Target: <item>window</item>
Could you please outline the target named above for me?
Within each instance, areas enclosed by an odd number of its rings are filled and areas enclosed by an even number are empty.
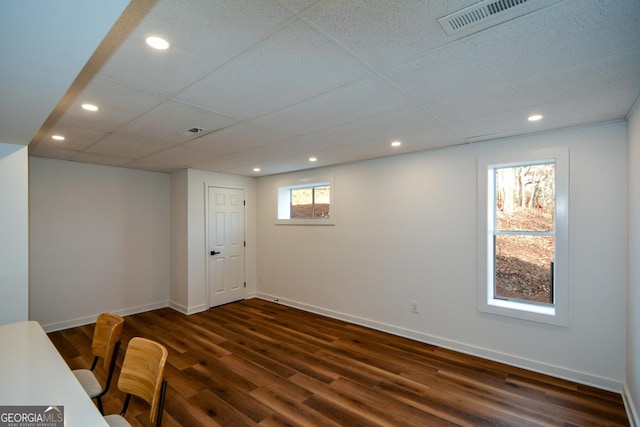
[[[303,225],[335,225],[335,217],[334,187],[332,177],[323,176],[314,178],[301,178],[295,184],[279,186],[277,190],[277,213],[276,224]],[[315,180],[318,178],[322,178],[322,180]]]
[[[290,218],[305,218],[309,219],[322,218],[330,218],[330,186],[326,185],[315,186],[291,189],[290,206]]]
[[[492,222],[494,271],[493,272],[494,298],[547,305],[552,305],[554,300],[553,288],[555,248],[555,162],[539,164],[529,164],[518,166],[497,167],[493,168],[494,178],[494,199],[492,205]]]
[[[487,159],[479,159],[479,255],[479,307],[481,311],[558,325],[566,325],[568,317],[568,208],[568,151],[559,150],[554,153],[531,153],[517,157],[506,154],[492,162]]]

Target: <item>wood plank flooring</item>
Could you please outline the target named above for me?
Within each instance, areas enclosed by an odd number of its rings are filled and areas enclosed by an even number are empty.
[[[163,426],[445,426],[629,426],[620,395],[470,356],[258,299],[252,299],[215,308],[202,313],[186,316],[168,308],[126,317],[116,376],[111,389],[103,401],[106,413],[119,413],[124,396],[117,388],[117,377],[128,341],[137,335],[163,342],[170,353],[165,374],[168,384]],[[48,334],[72,369],[90,367],[90,348],[93,324]],[[146,425],[148,405],[134,400],[126,416],[133,425]]]

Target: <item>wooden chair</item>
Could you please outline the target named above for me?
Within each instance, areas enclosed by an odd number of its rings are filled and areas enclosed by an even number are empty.
[[[146,338],[137,337],[130,339],[125,355],[118,383],[118,389],[127,394],[120,415],[109,415],[104,418],[110,426],[131,426],[124,418],[132,395],[136,396],[147,402],[150,406],[149,422],[159,427],[161,425],[166,389],[166,381],[163,377],[165,364],[168,354],[167,349],[162,345]]]
[[[105,395],[109,389],[114,370],[124,323],[124,318],[118,315],[110,313],[101,313],[98,318],[95,325],[91,348],[91,353],[95,356],[90,369],[78,369],[73,371],[76,377],[90,397],[97,400],[98,408],[103,415],[103,410],[101,397]],[[104,387],[100,384],[95,374],[95,369],[99,359],[103,359],[103,367],[107,374],[107,378]]]

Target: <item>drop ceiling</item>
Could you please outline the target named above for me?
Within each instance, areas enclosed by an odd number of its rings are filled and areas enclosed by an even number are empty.
[[[625,119],[640,95],[640,2],[636,0],[527,0],[501,15],[453,32],[445,30],[437,20],[476,4],[478,0],[252,0],[160,0],[156,2],[131,2],[29,144],[30,155],[35,156],[164,172],[188,168],[251,176],[260,176],[595,123]],[[167,51],[153,51],[144,42],[148,35],[162,36],[171,43]],[[87,101],[100,107],[97,112],[87,112],[79,106]],[[529,122],[526,117],[535,113],[545,116],[539,122]],[[394,139],[403,142],[399,148],[389,146]],[[194,127],[204,129],[196,134],[184,131]],[[62,142],[50,138],[55,134],[66,136]]]

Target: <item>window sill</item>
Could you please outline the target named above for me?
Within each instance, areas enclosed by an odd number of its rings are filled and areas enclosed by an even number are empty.
[[[497,299],[495,299],[488,303],[492,306],[499,307],[508,309],[534,313],[551,316],[555,316],[555,309],[554,307],[523,303]]]
[[[276,225],[303,225],[324,226],[335,226],[335,219],[277,219],[275,222]]]
[[[482,312],[514,318],[541,323],[559,326],[568,326],[566,316],[560,316],[555,307],[547,306],[495,299],[491,299],[486,304],[482,304],[479,309]]]

